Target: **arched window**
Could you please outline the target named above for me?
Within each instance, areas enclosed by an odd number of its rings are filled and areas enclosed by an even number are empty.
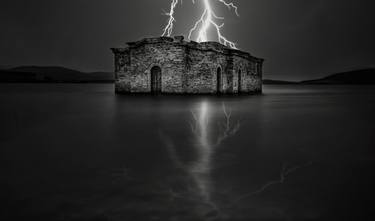
[[[242,72],[240,68],[238,71],[238,92],[240,93],[242,90]]]
[[[153,66],[151,70],[151,93],[156,94],[160,94],[162,91],[161,68],[157,66]]]
[[[217,70],[217,92],[219,95],[222,91],[222,72],[221,67],[218,67]]]

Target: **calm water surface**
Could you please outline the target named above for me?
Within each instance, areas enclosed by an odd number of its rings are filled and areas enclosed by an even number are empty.
[[[343,86],[265,86],[263,96],[218,97],[198,96],[193,97],[173,96],[115,96],[111,84],[74,85],[60,84],[0,84],[0,195],[3,205],[1,215],[2,220],[29,220],[33,217],[42,220],[232,220],[374,220],[375,152],[375,87]]]

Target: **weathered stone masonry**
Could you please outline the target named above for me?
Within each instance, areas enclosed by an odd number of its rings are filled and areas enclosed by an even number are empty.
[[[148,38],[135,42],[127,43],[128,46],[124,48],[112,48],[115,58],[115,87],[117,93],[159,93],[190,94],[213,94],[262,93],[262,65],[264,60],[252,56],[248,53],[241,51],[232,49],[215,42],[209,42],[199,43],[191,41],[187,43],[181,35],[173,38],[168,37]]]

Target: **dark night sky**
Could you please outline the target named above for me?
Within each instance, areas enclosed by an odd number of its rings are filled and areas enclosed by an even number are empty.
[[[265,68],[265,76],[269,78],[298,80],[319,77],[328,73],[349,70],[349,69],[375,66],[375,0],[235,0],[239,8],[240,17],[237,17],[225,7],[217,6],[218,14],[226,16],[226,25],[223,31],[225,36],[238,43],[241,49],[266,59]],[[109,47],[123,46],[125,42],[138,40],[143,37],[160,35],[167,18],[161,14],[169,9],[170,0],[66,0],[62,1],[40,0],[2,0],[0,8],[0,25],[2,32],[0,36],[0,65],[58,65],[85,71],[112,70],[112,56]],[[175,34],[186,35],[201,11],[199,0],[194,6],[189,0],[184,0],[177,10]]]

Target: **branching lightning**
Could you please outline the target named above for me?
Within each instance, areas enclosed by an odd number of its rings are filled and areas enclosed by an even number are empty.
[[[221,28],[224,27],[224,23],[223,23],[219,25],[215,20],[216,19],[222,20],[225,18],[217,16],[213,10],[209,0],[203,0],[204,2],[204,7],[205,9],[199,20],[195,23],[194,27],[190,30],[188,38],[191,39],[191,37],[194,31],[197,31],[198,27],[200,27],[198,33],[197,42],[204,42],[208,41],[207,32],[211,25],[216,29],[217,34],[219,43],[220,43],[226,46],[236,49],[236,45],[235,43],[228,40],[221,34]],[[223,0],[216,0],[222,3],[229,8],[234,8],[235,12],[238,17],[238,8],[232,3],[228,3]]]
[[[189,40],[191,40],[193,33],[197,31],[197,35],[196,42],[204,42],[208,41],[208,36],[207,32],[212,25],[216,31],[218,39],[218,42],[226,46],[228,46],[234,49],[237,49],[236,44],[224,37],[222,33],[221,34],[221,30],[224,26],[224,23],[218,24],[216,20],[222,20],[225,18],[217,16],[212,7],[210,0],[203,0],[204,10],[199,20],[195,22],[195,24],[192,29],[190,29],[188,36]],[[175,9],[178,3],[178,0],[172,0],[171,5],[170,12],[165,14],[170,17],[169,18],[167,26],[164,29],[162,36],[171,36],[173,30],[175,19],[174,17]],[[237,16],[239,16],[238,11],[238,7],[234,3],[230,2],[229,3],[224,0],[214,0],[221,3],[230,9],[234,9]],[[191,1],[195,4],[195,0]]]
[[[170,9],[169,13],[165,13],[165,15],[169,16],[168,23],[166,27],[164,29],[162,36],[171,36],[173,29],[174,24],[173,24],[175,21],[174,15],[175,9],[178,3],[178,0],[172,0]]]

